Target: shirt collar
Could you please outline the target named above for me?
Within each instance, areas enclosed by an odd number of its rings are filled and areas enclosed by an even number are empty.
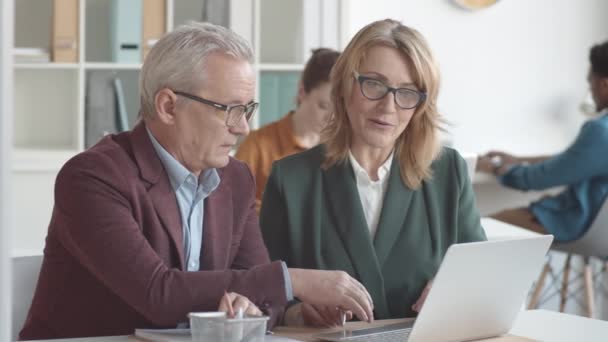
[[[367,172],[358,162],[355,158],[351,151],[349,149],[349,159],[350,161],[356,176],[358,178],[362,177],[372,183],[377,182],[383,182],[386,178],[390,172],[391,167],[394,154],[394,149],[391,153],[387,159],[380,167],[378,170],[378,181],[372,181],[371,178]]]
[[[146,129],[154,148],[169,177],[170,182],[174,191],[177,191],[190,175],[196,178],[193,173],[192,173],[171,155],[155,138],[147,127]],[[199,184],[202,184],[202,189],[205,193],[209,194],[219,186],[220,179],[216,169],[212,168],[213,169],[208,169],[202,172],[198,180]]]

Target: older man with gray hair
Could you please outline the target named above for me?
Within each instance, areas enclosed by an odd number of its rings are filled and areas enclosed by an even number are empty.
[[[252,52],[248,43],[230,30],[209,24],[192,23],[178,28],[161,39],[149,53],[141,71],[140,83],[142,119],[132,131],[105,137],[93,147],[68,161],[58,175],[55,187],[55,205],[49,227],[41,272],[30,312],[20,336],[22,340],[129,334],[136,328],[170,328],[186,322],[188,312],[242,309],[252,315],[269,314],[274,324],[279,319],[287,302],[295,298],[313,304],[331,305],[354,312],[360,319],[371,321],[373,316],[370,296],[362,285],[343,272],[289,269],[280,261],[271,262],[261,236],[255,206],[254,180],[246,165],[229,157],[229,153],[239,137],[249,133],[248,121],[259,106],[254,100],[255,78],[252,66]]]

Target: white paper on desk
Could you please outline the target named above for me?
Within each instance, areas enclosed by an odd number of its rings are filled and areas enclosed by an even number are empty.
[[[273,335],[266,335],[265,338],[265,342],[301,342],[298,340],[296,340],[285,337]]]
[[[190,329],[135,329],[135,336],[148,340],[156,342],[192,342],[191,333]],[[299,342],[296,340],[280,336],[270,335],[265,335],[265,342]]]
[[[135,336],[148,340],[158,342],[192,342],[191,334],[190,329],[135,329]]]

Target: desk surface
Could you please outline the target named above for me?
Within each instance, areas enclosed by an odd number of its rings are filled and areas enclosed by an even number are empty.
[[[548,342],[582,341],[589,342],[603,342],[608,341],[608,322],[605,321],[551,311],[541,310],[529,310],[521,313],[514,324],[511,333],[515,335],[524,336],[537,340]]]
[[[321,341],[314,337],[320,333],[337,332],[341,331],[341,328],[327,329],[320,329],[300,327],[279,327],[275,329],[275,335],[287,337],[294,340],[308,342],[316,342]],[[347,323],[347,328],[351,330],[356,329],[370,328],[408,321],[413,319],[393,319],[391,320],[385,320],[377,321],[371,324],[363,322],[353,322]],[[514,336],[505,336],[489,339],[480,340],[477,342],[536,342],[534,340],[522,337]]]
[[[608,340],[608,322],[555,312],[541,310],[521,311],[510,333],[517,336],[527,337],[523,339],[519,338],[515,339],[507,337],[483,340],[489,342],[529,341],[533,340],[547,342],[569,342],[574,341],[597,342],[604,342]],[[277,334],[305,341],[314,341],[311,334],[317,334],[322,330],[303,328],[291,328],[283,327],[276,329]],[[126,342],[143,341],[131,336],[113,336],[111,337],[101,337],[53,340],[57,342]],[[387,324],[395,322],[396,320],[377,321],[377,324]],[[347,323],[351,325],[368,325],[365,323]]]

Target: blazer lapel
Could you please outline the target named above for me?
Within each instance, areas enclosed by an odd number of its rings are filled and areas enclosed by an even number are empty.
[[[229,255],[230,257],[231,240],[233,229],[233,219],[232,194],[230,186],[227,184],[228,180],[222,179],[222,170],[218,168],[217,172],[221,179],[218,187],[210,195],[205,201],[203,231],[203,244],[201,254],[201,270],[224,269],[230,267]]]
[[[167,177],[165,175],[165,179],[152,186],[148,192],[154,204],[157,214],[161,221],[164,228],[170,237],[174,246],[177,251],[179,260],[179,266],[181,270],[185,270],[185,257],[183,243],[183,226],[181,220],[180,212],[174,192]]]
[[[412,197],[413,191],[406,187],[401,179],[399,163],[395,155],[391,168],[387,190],[383,203],[382,209],[374,242],[375,249],[380,267],[384,264],[393,246],[399,235],[404,223]]]
[[[185,270],[185,257],[183,245],[183,229],[179,210],[176,197],[164,168],[154,149],[149,137],[144,123],[140,122],[133,130],[131,138],[131,143],[133,147],[133,153],[139,167],[142,178],[149,183],[148,193],[154,205],[158,216],[174,247],[177,252],[179,261],[179,269]]]
[[[384,288],[384,281],[372,243],[359,197],[353,172],[350,163],[346,162],[332,167],[324,171],[324,182],[332,218],[335,223],[335,227],[347,252],[359,279],[372,296],[377,314],[382,317],[387,317],[388,309]]]

